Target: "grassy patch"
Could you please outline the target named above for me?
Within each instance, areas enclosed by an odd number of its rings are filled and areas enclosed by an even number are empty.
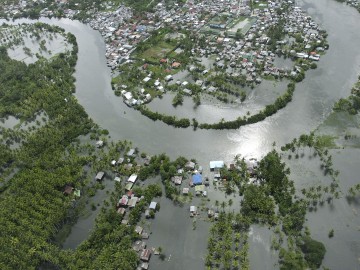
[[[334,141],[336,137],[329,135],[320,135],[322,136],[317,136],[316,141],[316,146],[319,148],[323,148],[321,149],[328,148],[336,148],[337,146]]]
[[[152,96],[150,97],[154,98],[161,95],[162,94],[158,91],[154,89],[150,88],[146,89],[146,93],[147,92]]]
[[[139,58],[142,58],[149,61],[158,61],[162,58],[165,58],[167,54],[175,48],[175,46],[164,41],[161,41],[156,45],[150,48],[138,55]]]

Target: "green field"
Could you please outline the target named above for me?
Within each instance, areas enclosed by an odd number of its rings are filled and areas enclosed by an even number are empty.
[[[164,41],[162,41],[160,42],[154,46],[146,50],[138,55],[139,58],[144,59],[148,61],[158,61],[162,58],[166,58],[168,53],[175,49],[176,46],[172,44],[170,44]]]

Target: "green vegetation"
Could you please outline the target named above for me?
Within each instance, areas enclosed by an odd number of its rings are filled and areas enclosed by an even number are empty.
[[[248,219],[240,214],[227,213],[221,212],[219,216],[219,220],[210,228],[210,235],[208,241],[208,253],[205,259],[205,265],[210,268],[223,266],[224,269],[250,269],[249,262],[249,245],[247,241],[248,236],[247,231],[250,223]]]
[[[9,162],[9,157],[18,172],[3,186],[0,200],[1,210],[1,219],[0,226],[4,237],[0,238],[1,246],[6,247],[1,253],[0,264],[2,269],[33,269],[46,258],[53,248],[48,241],[56,234],[66,216],[71,203],[71,198],[63,195],[62,187],[69,182],[80,187],[84,179],[82,168],[87,159],[77,155],[71,144],[78,136],[88,133],[93,125],[82,108],[71,95],[74,88],[74,80],[72,76],[77,58],[77,45],[74,35],[67,34],[67,41],[73,45],[73,50],[55,56],[50,60],[41,59],[34,64],[28,66],[21,62],[16,61],[9,58],[5,47],[0,48],[0,64],[3,71],[0,75],[0,97],[1,117],[12,115],[24,120],[31,120],[37,113],[42,112],[47,115],[48,119],[47,123],[31,132],[21,139],[19,147],[10,153],[8,147],[2,157],[2,162]],[[58,31],[56,27],[52,28],[43,24],[37,24],[36,27]],[[5,168],[6,163],[1,163],[0,167]],[[63,101],[67,98],[68,102]]]
[[[270,27],[267,33],[268,37],[270,38],[269,47],[271,51],[275,51],[276,49],[277,42],[282,40],[285,36],[284,27],[285,21],[283,20],[281,20],[274,25]]]
[[[295,89],[295,84],[291,82],[288,86],[286,93],[276,99],[275,104],[267,105],[264,110],[261,111],[256,114],[252,115],[248,117],[244,116],[243,118],[240,117],[233,121],[221,121],[217,123],[213,124],[202,123],[198,126],[203,129],[236,129],[244,125],[256,123],[263,120],[267,117],[272,115],[278,111],[286,106],[286,104],[292,100],[293,93]]]
[[[256,123],[265,119],[265,118],[274,114],[279,110],[285,107],[287,103],[291,101],[293,93],[295,89],[295,83],[290,83],[287,90],[285,94],[277,98],[274,104],[268,105],[264,109],[256,114],[249,116],[239,117],[233,121],[229,121],[221,120],[220,122],[212,124],[204,123],[192,122],[196,124],[196,128],[198,127],[202,129],[236,129],[244,125]],[[185,118],[178,119],[174,116],[170,116],[166,115],[156,112],[151,111],[150,109],[142,105],[143,106],[135,106],[141,113],[154,121],[159,120],[169,125],[176,127],[186,128],[190,126],[191,123],[189,119]],[[173,106],[181,104],[181,99],[179,95],[173,102]],[[238,94],[241,95],[241,93]]]
[[[143,106],[137,106],[137,108],[141,113],[154,121],[159,120],[169,125],[180,128],[186,128],[190,126],[190,120],[186,118],[177,119],[175,116],[170,116],[158,113],[159,112],[154,112],[150,111],[147,107]]]
[[[351,95],[347,98],[342,98],[337,102],[335,104],[333,109],[337,112],[344,111],[349,113],[353,115],[357,114],[360,110],[360,77],[359,75],[359,80],[356,82],[351,91]]]
[[[233,259],[233,254],[235,254],[235,258],[239,258],[236,252],[240,247],[235,245],[235,252],[233,251],[234,247],[228,244],[226,240],[229,235],[234,239],[230,232],[233,231],[247,234],[247,229],[250,224],[264,224],[274,228],[275,237],[272,241],[272,248],[279,251],[279,257],[280,269],[305,269],[309,267],[316,270],[321,265],[325,252],[324,245],[311,238],[308,231],[303,231],[308,204],[306,200],[298,198],[295,194],[294,183],[288,177],[290,171],[281,160],[280,154],[274,150],[269,153],[260,161],[252,174],[257,178],[250,183],[246,165],[243,160],[239,156],[235,158],[235,169],[230,170],[226,169],[221,170],[222,179],[226,179],[225,192],[228,192],[228,184],[232,193],[237,186],[242,197],[240,214],[229,213],[227,218],[225,213],[218,219],[222,221],[217,222],[211,230],[208,246],[209,253],[206,259],[206,265],[218,267],[223,264],[225,269],[231,269],[229,264]],[[301,136],[301,142],[317,141],[313,135],[309,136]],[[241,222],[231,221],[228,229],[224,224],[229,217],[241,219]],[[220,237],[214,239],[213,233],[216,232],[217,228],[221,228],[220,233]],[[221,206],[224,212],[227,202],[223,202]],[[234,269],[239,269],[238,264],[235,263]],[[224,250],[220,254],[220,246]],[[222,223],[221,227],[217,227]],[[238,228],[238,224],[242,225]]]
[[[253,185],[249,185],[245,190],[244,194],[244,198],[241,205],[241,212],[243,216],[246,216],[251,219],[252,223],[263,223],[274,224],[275,220],[275,204],[273,199],[268,197],[265,192],[265,188],[260,186]]]
[[[144,59],[146,63],[150,63],[155,65],[159,65],[162,58],[170,58],[174,61],[180,62],[182,66],[186,66],[189,61],[189,53],[193,45],[193,44],[189,37],[189,33],[185,31],[174,34],[172,29],[168,28],[162,28],[148,38],[148,39],[137,44],[136,50],[134,56],[139,59]],[[178,54],[174,52],[177,47],[185,49],[184,51]],[[167,65],[171,66],[171,63],[167,63]]]
[[[322,206],[326,200],[330,204],[334,198],[336,199],[340,198],[341,192],[339,188],[338,178],[339,172],[333,168],[333,164],[332,157],[329,153],[329,148],[335,148],[337,147],[334,142],[334,137],[326,135],[316,136],[313,132],[309,135],[303,134],[298,138],[294,138],[292,142],[287,144],[280,149],[283,151],[288,151],[290,152],[288,156],[289,160],[295,153],[295,158],[297,159],[304,156],[304,149],[307,148],[310,150],[310,158],[318,157],[321,163],[320,168],[323,172],[324,176],[330,176],[330,185],[323,185],[311,186],[306,189],[302,189],[301,192],[307,202],[309,210],[316,210],[318,203]],[[300,149],[303,153],[299,155]]]
[[[0,91],[1,117],[16,116],[23,122],[32,122],[39,113],[46,116],[43,125],[36,125],[30,130],[15,130],[2,129],[0,167],[5,176],[14,173],[8,180],[2,179],[0,199],[0,227],[2,231],[0,243],[3,248],[0,257],[0,269],[35,269],[44,264],[63,269],[117,269],[135,269],[138,263],[138,256],[131,248],[133,241],[138,239],[138,235],[134,233],[134,226],[140,219],[145,207],[154,197],[162,195],[161,186],[151,185],[136,191],[145,197],[130,213],[129,222],[131,226],[122,225],[120,216],[114,207],[117,202],[119,193],[125,192],[120,184],[116,184],[116,190],[111,196],[111,203],[105,201],[96,222],[96,226],[88,239],[81,244],[75,251],[62,250],[54,243],[54,239],[65,238],[57,234],[69,233],[68,227],[75,222],[86,198],[95,194],[97,189],[103,189],[104,185],[93,182],[93,175],[101,169],[110,169],[111,158],[128,149],[128,143],[109,144],[106,153],[103,148],[95,152],[95,147],[88,144],[79,142],[79,136],[90,134],[95,138],[108,135],[108,131],[100,129],[92,122],[73,96],[74,82],[73,74],[77,55],[77,44],[74,36],[60,31],[72,45],[72,51],[55,55],[50,60],[42,59],[28,66],[23,63],[9,58],[4,47],[0,48],[0,66],[3,71],[0,75]],[[82,197],[78,200],[74,194],[64,195],[64,188],[67,184],[81,191]],[[52,28],[39,23],[36,27],[58,31],[56,27]],[[101,205],[90,202],[88,208],[94,210]],[[132,172],[121,168],[125,175]],[[13,149],[8,146],[18,143]]]
[[[301,249],[304,254],[304,257],[307,262],[312,269],[318,269],[321,265],[323,259],[326,252],[326,250],[323,244],[313,239],[309,236],[301,236],[303,237],[297,239],[298,243],[297,244]]]

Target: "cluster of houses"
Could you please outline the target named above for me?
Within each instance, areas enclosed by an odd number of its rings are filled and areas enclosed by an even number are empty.
[[[127,87],[126,85],[122,85],[121,88],[126,88],[120,91],[122,98],[123,96],[124,103],[130,107],[132,106],[144,104],[149,102],[152,100],[152,96],[148,93],[146,92],[144,88],[141,88],[139,92],[137,93],[137,97],[134,97],[132,92],[128,91],[126,91]]]
[[[163,22],[168,25],[173,26],[180,29],[184,29],[193,31],[197,31],[209,23],[209,20],[216,15],[220,13],[225,12],[235,15],[246,15],[250,14],[250,10],[249,6],[245,0],[240,2],[236,0],[222,1],[213,0],[209,0],[198,2],[199,1],[189,0],[183,5],[183,9],[178,12],[173,16],[166,15],[162,18]]]
[[[149,234],[145,231],[143,227],[137,225],[134,230],[140,236],[141,240],[136,241],[133,245],[133,249],[138,253],[141,263],[138,269],[148,269],[149,265],[150,258],[152,253],[156,253],[156,248],[148,249],[145,241],[149,238]],[[127,193],[122,195],[117,204],[117,213],[123,217],[121,224],[128,225],[128,220],[125,218],[127,213],[131,212],[131,209],[135,207],[137,203],[143,199],[143,196],[137,197],[130,189]],[[145,213],[146,218],[154,217],[151,213],[156,212],[157,202],[152,201],[149,206]],[[128,181],[133,182],[136,176],[132,175]]]
[[[128,215],[132,210],[140,201],[144,200],[144,197],[137,194],[133,191],[133,186],[138,180],[138,176],[135,172],[126,179],[125,188],[125,192],[119,198],[116,205],[116,211],[122,218],[121,224],[128,225]],[[137,269],[149,269],[149,262],[152,254],[159,255],[159,251],[154,248],[147,248],[146,240],[149,238],[149,233],[145,231],[142,226],[137,225],[134,229],[135,233],[139,235],[140,240],[133,243],[133,250],[137,252],[141,262]],[[113,159],[111,162],[111,166],[116,167],[120,165],[122,166],[133,165],[131,159],[136,157],[136,151],[133,147],[126,152],[124,157],[120,157],[119,159]],[[145,218],[154,218],[155,214],[159,207],[159,203],[152,200],[145,211]],[[102,181],[106,175],[104,171],[101,171],[96,174],[95,179],[97,181]],[[144,166],[149,165],[150,158],[146,155],[143,159]],[[122,182],[120,176],[115,176],[114,181]],[[67,187],[66,191],[70,189]]]
[[[276,54],[289,56],[295,58],[301,58],[319,61],[320,55],[325,49],[322,45],[324,42],[325,34],[316,23],[299,8],[292,5],[288,6],[288,12],[279,14],[276,10],[280,7],[280,3],[268,1],[268,8],[256,9],[254,11],[255,18],[252,25],[241,40],[237,40],[227,37],[225,31],[221,34],[208,39],[204,48],[204,45],[195,47],[192,52],[194,56],[205,56],[213,54],[217,55],[215,66],[226,69],[227,73],[235,77],[242,75],[246,77],[246,82],[250,83],[254,82],[261,83],[261,76],[273,75],[275,77],[293,76],[292,72],[292,67],[284,68],[276,67],[274,63]],[[270,28],[276,26],[280,21],[284,23],[283,30],[286,35],[284,39],[276,42],[276,51],[270,50],[269,45],[271,39],[267,34]],[[299,35],[299,40],[293,37]]]
[[[132,174],[128,179],[125,189],[126,193],[121,196],[117,204],[117,213],[123,217],[122,224],[128,225],[128,221],[126,218],[126,214],[130,212],[136,205],[140,201],[145,198],[142,196],[138,197],[132,190],[132,186],[133,186],[137,179],[137,174]],[[146,240],[149,238],[149,234],[145,231],[143,227],[137,225],[135,228],[135,232],[141,236],[141,240],[136,241],[133,245],[133,250],[137,252],[141,261],[138,269],[149,269],[149,262],[152,254],[158,255],[159,251],[154,248],[147,248]],[[155,213],[158,209],[158,202],[152,201],[149,205],[145,212],[145,218],[154,218]]]
[[[248,84],[258,83],[262,81],[261,77],[271,75],[277,78],[295,76],[302,71],[301,67],[276,67],[274,63],[275,53],[293,57],[318,61],[321,53],[325,48],[322,46],[325,36],[316,24],[299,8],[294,6],[293,1],[285,1],[275,0],[258,4],[259,1],[253,1],[257,8],[251,9],[249,1],[240,1],[234,0],[224,1],[208,0],[200,1],[188,0],[182,7],[177,4],[167,7],[162,2],[158,3],[152,12],[144,12],[141,17],[134,18],[133,10],[123,5],[116,7],[110,2],[101,4],[106,6],[106,11],[87,10],[91,17],[85,21],[93,28],[98,30],[106,41],[106,55],[109,67],[114,68],[123,63],[131,63],[130,56],[139,42],[146,40],[154,31],[165,25],[178,29],[185,29],[194,32],[198,32],[205,27],[220,29],[217,35],[207,36],[207,44],[196,44],[192,52],[193,57],[207,56],[213,54],[217,55],[215,66],[224,69],[230,75],[234,77],[242,76]],[[234,39],[232,35],[228,34],[228,18],[236,19],[241,15],[248,15],[249,25],[243,33],[244,37],[239,40]],[[142,88],[138,95],[134,97],[132,92],[121,88],[121,94],[124,98],[124,102],[129,106],[140,105],[151,101],[151,95]],[[283,40],[277,41],[276,51],[270,50],[269,45],[271,39],[267,34],[268,29],[283,22],[286,36]],[[79,10],[71,10],[66,0],[60,0],[56,2],[64,11],[64,17],[72,18],[77,14]],[[161,81],[156,80],[153,87],[162,92],[165,86]],[[31,7],[32,2],[23,0],[19,2],[20,7],[24,9]],[[145,84],[152,79],[151,74],[143,79]],[[185,94],[192,95],[191,90],[185,87]],[[164,79],[166,83],[172,79],[171,74]],[[286,12],[277,12],[286,5]],[[42,15],[51,16],[44,10]],[[215,18],[223,18],[218,22],[213,20]],[[17,9],[12,5],[12,10]],[[176,62],[171,65],[181,64]],[[4,8],[10,9],[10,5]],[[298,38],[294,38],[297,34]]]
[[[360,12],[360,0],[346,0],[346,3],[351,6],[354,7]]]
[[[300,9],[287,1],[268,1],[263,7],[254,9],[251,16],[247,18],[247,25],[242,39],[236,39],[228,34],[226,25],[217,35],[199,34],[206,37],[206,43],[195,40],[194,47],[191,51],[193,59],[198,59],[216,54],[214,66],[221,69],[236,80],[249,85],[260,83],[264,77],[271,76],[276,78],[289,77],[294,77],[306,70],[300,65],[285,64],[291,66],[277,66],[276,62],[277,56],[283,55],[292,59],[300,58],[306,60],[319,61],[321,54],[326,48],[326,33]],[[158,5],[154,14],[158,15],[160,26],[165,25],[175,28],[185,28],[192,31],[199,31],[203,26],[211,24],[211,20],[214,16],[221,17],[231,17],[236,19],[238,15],[244,13],[244,7],[249,7],[246,1],[236,5],[231,1],[222,2],[214,1],[204,1],[198,4],[188,0],[185,5],[188,9],[181,10],[173,16],[173,11],[179,9],[176,5],[172,10],[166,11],[162,5]],[[168,84],[172,84],[173,75],[168,74],[161,80],[152,76],[151,71],[146,75],[139,70],[141,76],[139,89],[122,89],[121,93],[127,106],[140,105],[151,101],[152,97],[145,89],[150,88],[164,93]],[[201,78],[193,82],[206,92],[215,92],[219,90],[213,85],[206,83],[208,69],[203,68],[197,70]],[[284,38],[276,41],[275,48],[272,41],[268,31],[281,23],[283,28]],[[176,84],[180,86],[181,92],[186,95],[193,95],[192,91],[187,87],[188,81],[177,80]],[[286,12],[277,12],[286,5]],[[197,68],[192,65],[187,67],[189,71]],[[174,65],[182,65],[175,61],[170,68]],[[169,59],[159,59],[168,63]]]
[[[16,17],[20,15],[22,12],[27,10],[33,8],[33,7],[36,1],[37,2],[40,4],[44,4],[45,2],[45,0],[33,1],[22,0],[17,3],[15,3],[15,1],[8,5],[2,5],[2,8],[5,14],[12,17]],[[46,10],[41,13],[45,15],[46,16],[48,16],[49,13],[46,12]],[[52,15],[52,12],[49,14]]]

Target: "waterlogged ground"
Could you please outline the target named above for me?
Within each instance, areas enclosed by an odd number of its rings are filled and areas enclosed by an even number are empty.
[[[360,148],[360,115],[352,115],[346,112],[333,112],[324,122],[316,131],[320,134],[327,134],[331,135],[335,137],[335,141],[343,148]]]
[[[0,28],[1,36],[1,44],[11,46],[8,50],[8,55],[13,59],[24,62],[27,64],[35,63],[41,56],[49,60],[53,55],[64,52],[69,49],[69,44],[66,42],[65,37],[58,33],[53,33],[45,31],[40,32],[29,25],[26,26],[4,25]]]
[[[318,207],[318,210],[307,214],[308,220],[306,224],[310,229],[314,238],[319,241],[323,242],[327,250],[323,263],[323,265],[332,269],[359,269],[360,265],[360,241],[359,226],[360,222],[359,209],[359,201],[348,200],[346,195],[349,188],[359,182],[360,169],[359,162],[360,149],[343,149],[330,151],[330,153],[333,157],[334,168],[340,171],[339,180],[339,184],[342,192],[339,199],[335,199],[332,204],[326,204],[322,207]],[[332,228],[334,231],[334,237],[329,239],[328,234]]]
[[[237,98],[233,96],[234,102],[224,103],[209,95],[201,95],[201,104],[198,106],[195,105],[191,97],[185,96],[183,104],[175,107],[171,105],[176,92],[169,92],[163,95],[161,99],[157,98],[147,105],[150,110],[169,115],[173,115],[182,118],[196,118],[199,123],[214,123],[219,122],[222,118],[226,121],[234,120],[239,117],[243,117],[249,114],[255,114],[264,108],[266,105],[273,104],[276,99],[277,98],[286,92],[288,81],[285,80],[281,81],[264,81],[259,85],[252,89],[248,87],[244,88],[244,90],[247,94],[246,99],[242,102]]]
[[[106,69],[105,46],[99,33],[82,24],[68,20],[43,20],[49,23],[59,25],[76,35],[79,46],[79,60],[76,70],[76,97],[92,118],[104,128],[108,129],[113,140],[124,139],[131,140],[142,151],[154,154],[165,152],[172,158],[182,155],[191,158],[196,158],[205,169],[210,160],[219,160],[231,161],[235,154],[251,157],[261,157],[271,149],[274,140],[278,148],[303,133],[308,133],[316,128],[325,120],[333,124],[323,130],[340,130],[339,141],[346,132],[342,126],[348,121],[345,129],[356,135],[358,120],[352,119],[345,121],[342,117],[327,120],[335,101],[350,94],[350,90],[359,73],[360,57],[358,46],[360,39],[358,28],[360,24],[360,17],[357,11],[331,0],[307,1],[298,1],[329,34],[330,49],[318,64],[318,69],[307,73],[304,81],[297,85],[293,100],[288,106],[263,122],[231,131],[196,131],[175,129],[164,124],[148,120],[138,112],[126,107],[120,99],[114,97],[110,84],[110,71]],[[307,215],[307,223],[315,239],[323,242],[327,249],[323,265],[332,269],[359,269],[359,205],[357,201],[347,201],[346,194],[348,187],[359,181],[359,149],[336,149],[331,151],[334,167],[340,171],[339,182],[342,192],[339,199],[334,200],[332,204],[325,204]],[[194,231],[187,207],[174,206],[166,199],[161,199],[161,208],[151,225],[152,234],[148,242],[148,246],[162,246],[167,258],[163,263],[156,257],[152,258],[150,266],[155,265],[157,269],[175,269],[177,263],[189,269],[203,269],[203,255],[206,254],[207,230],[210,224],[205,221],[198,221]],[[269,249],[271,234],[266,227],[252,226],[249,237],[251,269],[276,269],[277,256]],[[318,159],[310,158],[305,151],[305,156],[297,160],[284,158],[292,172],[291,177],[299,189],[309,185],[329,181],[323,176]],[[93,223],[96,212],[82,219],[73,227],[73,232],[63,245],[74,247],[86,238]],[[186,100],[183,107],[191,116],[194,112],[192,100]],[[222,200],[222,193],[214,190],[208,194],[211,200]],[[109,195],[99,192],[94,202],[101,202]],[[182,108],[162,108],[160,102],[158,108],[176,112]],[[329,229],[334,229],[334,238],[328,238]],[[235,198],[233,207],[239,207],[239,199]],[[214,121],[219,119],[216,109],[214,113]],[[224,118],[234,117],[232,110]],[[357,146],[353,142],[350,147]],[[204,110],[204,115],[210,111]]]

